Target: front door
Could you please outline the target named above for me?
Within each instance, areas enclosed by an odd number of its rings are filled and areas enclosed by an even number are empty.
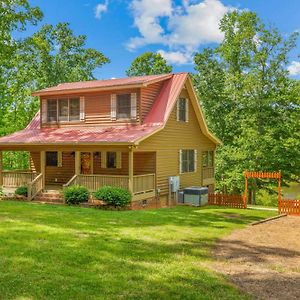
[[[92,154],[89,152],[81,152],[81,174],[92,174]]]

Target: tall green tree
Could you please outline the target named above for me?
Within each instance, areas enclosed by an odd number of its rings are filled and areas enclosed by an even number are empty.
[[[171,73],[172,71],[172,66],[167,64],[167,61],[158,53],[149,52],[145,52],[145,53],[139,56],[133,60],[129,68],[126,72],[127,76],[132,76],[155,75],[160,74]]]
[[[67,23],[60,23],[55,26],[45,25],[30,37],[15,39],[15,31],[25,31],[28,24],[36,25],[42,17],[42,13],[39,8],[31,7],[27,0],[5,0],[0,2],[0,117],[0,136],[5,135],[24,128],[38,110],[38,102],[36,98],[31,96],[32,91],[65,82],[88,80],[94,79],[93,71],[109,61],[101,52],[91,48],[86,48],[86,35],[75,36]],[[15,167],[20,168],[26,167],[28,161],[23,153],[6,153],[4,157],[5,166],[9,168]]]
[[[299,118],[299,84],[290,78],[287,71],[288,57],[289,52],[294,48],[297,37],[296,32],[285,39],[276,28],[267,28],[255,13],[234,11],[225,15],[220,24],[220,29],[224,34],[224,41],[214,49],[206,49],[202,52],[195,55],[195,68],[197,72],[194,77],[196,87],[207,117],[210,126],[215,134],[223,140],[224,145],[219,148],[217,162],[217,177],[220,188],[224,187],[228,190],[238,192],[243,189],[243,178],[242,174],[244,170],[273,171],[281,170],[286,180],[291,180],[300,175]],[[263,186],[264,182],[258,181],[256,185]]]

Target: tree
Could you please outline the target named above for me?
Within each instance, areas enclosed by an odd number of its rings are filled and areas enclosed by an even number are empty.
[[[299,84],[288,77],[287,66],[289,52],[295,47],[296,33],[287,38],[283,38],[276,28],[267,28],[254,12],[239,12],[235,11],[225,15],[220,24],[220,29],[224,34],[224,41],[214,49],[206,49],[201,53],[195,54],[195,68],[197,72],[194,77],[196,87],[201,100],[210,126],[215,134],[223,140],[224,144],[218,151],[217,166],[217,177],[219,184],[218,188],[225,188],[230,191],[239,192],[243,189],[243,170],[252,170],[265,171],[281,170],[286,180],[291,180],[300,175],[299,120],[298,122],[300,104],[299,99]],[[253,183],[259,186],[265,186],[261,180]]]
[[[55,26],[45,25],[30,37],[16,39],[13,34],[17,30],[25,30],[28,23],[35,25],[42,17],[42,12],[37,8],[32,8],[26,0],[7,0],[1,2],[0,7],[0,75],[0,136],[5,135],[24,128],[29,122],[37,111],[39,103],[36,98],[31,96],[32,91],[64,82],[87,80],[94,80],[93,71],[110,60],[97,50],[85,47],[86,36],[75,36],[67,23],[60,23]],[[23,153],[7,152],[4,156],[4,166],[10,168],[25,168],[29,161]]]
[[[127,76],[134,76],[153,75],[169,73],[173,72],[172,71],[172,66],[167,64],[166,60],[159,53],[145,52],[145,53],[139,56],[132,61],[131,65],[127,71],[126,72]]]

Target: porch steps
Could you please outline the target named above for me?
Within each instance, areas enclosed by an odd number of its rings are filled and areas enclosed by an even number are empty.
[[[64,204],[64,200],[63,196],[62,191],[58,190],[45,190],[41,192],[32,200],[35,201],[45,203],[60,204]]]

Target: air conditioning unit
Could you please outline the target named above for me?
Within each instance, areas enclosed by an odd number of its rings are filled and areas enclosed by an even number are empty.
[[[208,188],[206,187],[202,187],[192,186],[184,189],[184,203],[186,203],[190,204],[194,206],[202,206],[207,204],[208,202]]]
[[[180,187],[180,180],[179,176],[173,176],[169,177],[169,183],[171,191],[172,192],[174,193],[178,191]]]
[[[184,192],[182,191],[178,191],[178,195],[177,202],[180,203],[184,203]]]

